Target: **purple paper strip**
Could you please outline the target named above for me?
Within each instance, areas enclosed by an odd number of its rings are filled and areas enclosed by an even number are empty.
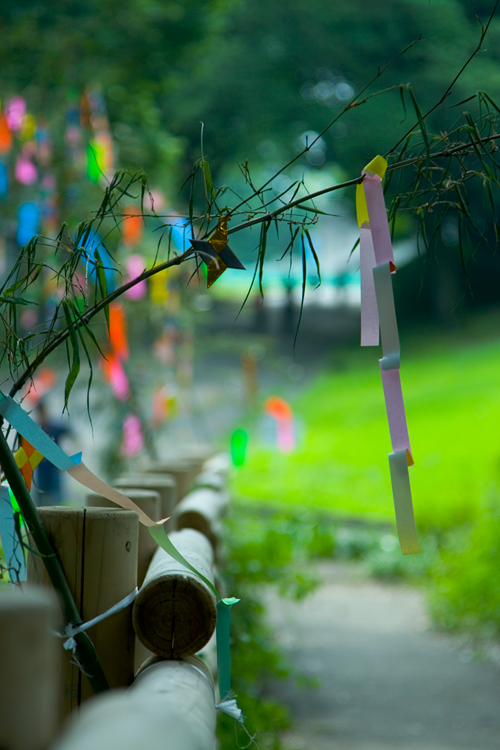
[[[372,269],[375,264],[375,257],[371,232],[369,224],[365,222],[360,229],[360,270],[361,292],[361,346],[379,346],[379,320]]]
[[[383,191],[381,178],[377,175],[370,176],[366,174],[363,182],[373,240],[374,250],[377,265],[387,262],[394,263],[394,257]]]
[[[382,380],[391,440],[392,448],[394,453],[401,450],[409,450],[411,455],[411,450],[408,431],[404,403],[403,399],[399,369],[384,370],[381,366]]]

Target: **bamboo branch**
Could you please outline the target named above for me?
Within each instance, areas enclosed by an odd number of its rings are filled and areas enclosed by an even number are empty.
[[[13,397],[25,384],[47,357],[51,353],[70,336],[71,332],[85,325],[98,313],[129,289],[159,272],[168,268],[179,265],[195,252],[193,247],[172,259],[145,271],[137,277],[119,287],[89,309],[76,318],[64,329],[40,352],[13,385],[10,390],[9,395]]]
[[[489,16],[486,26],[482,26],[479,42],[474,50],[455,76],[441,97],[422,117],[423,121],[443,103],[450,94],[455,84],[472,61],[481,49],[490,25],[496,12],[500,0],[496,0],[495,4]],[[387,152],[386,156],[394,152],[398,147],[416,127],[420,124],[417,122],[413,127],[409,129],[391,149]]]
[[[66,624],[80,624],[82,620],[76,606],[63,570],[47,535],[42,525],[31,497],[3,433],[0,428],[0,463],[6,478],[15,497],[44,564],[52,584],[59,596]],[[95,694],[108,690],[109,686],[98,660],[93,644],[86,633],[80,633],[74,637],[77,645],[77,655],[83,671],[87,677]]]
[[[179,256],[146,270],[142,274],[119,287],[77,318],[69,325],[54,337],[50,343],[38,354],[15,382],[10,390],[10,395],[14,396],[33,375],[46,358],[51,353],[70,336],[71,332],[87,324],[98,313],[132,287],[161,271],[174,266],[180,265],[194,254],[195,250],[191,247]],[[228,230],[229,235],[258,224],[272,221],[280,215],[291,209],[316,198],[340,189],[361,183],[364,178],[360,176],[299,198],[259,217],[240,224]],[[466,152],[475,145],[480,145],[500,139],[500,135],[493,135],[474,141],[470,141],[430,155],[430,159],[446,158],[461,152]],[[428,160],[427,154],[388,165],[387,172],[407,167]]]

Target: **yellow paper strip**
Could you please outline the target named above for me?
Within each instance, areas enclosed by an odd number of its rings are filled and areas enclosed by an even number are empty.
[[[356,186],[356,210],[358,225],[361,227],[364,222],[368,222],[369,218],[364,189],[363,184],[361,183]],[[366,165],[363,172],[370,175],[377,174],[383,179],[388,165],[387,161],[382,156],[378,155]]]

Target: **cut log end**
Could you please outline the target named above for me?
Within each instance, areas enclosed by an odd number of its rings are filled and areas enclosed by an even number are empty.
[[[204,584],[191,575],[179,573],[178,575],[169,574],[143,587],[136,601],[133,612],[133,625],[139,639],[151,651],[167,659],[176,659],[193,654],[202,649],[210,639],[214,631],[216,623],[216,600]]]

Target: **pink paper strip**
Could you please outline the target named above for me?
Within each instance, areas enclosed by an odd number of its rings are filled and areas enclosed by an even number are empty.
[[[379,321],[376,296],[372,270],[375,263],[375,257],[371,232],[369,223],[365,222],[360,229],[360,271],[361,293],[361,346],[379,346]]]
[[[381,366],[381,371],[385,401],[390,432],[392,448],[394,453],[403,450],[407,450],[411,453],[404,403],[400,378],[400,369],[383,370]]]
[[[394,257],[383,191],[381,178],[376,174],[372,176],[365,175],[363,183],[364,187],[373,241],[375,256],[377,265],[387,262],[394,263]]]

